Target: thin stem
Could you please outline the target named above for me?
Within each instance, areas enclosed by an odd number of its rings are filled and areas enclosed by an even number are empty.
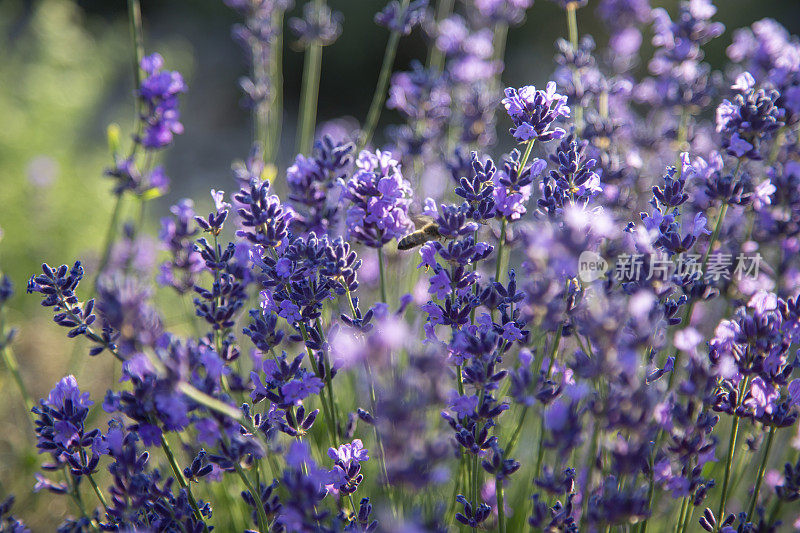
[[[680,533],[686,533],[687,530],[692,519],[695,507],[692,503],[691,498],[688,501],[688,506],[683,525]]]
[[[672,529],[675,533],[679,533],[684,521],[685,516],[687,509],[688,498],[684,497],[681,501],[680,513],[676,522]]]
[[[729,446],[727,458],[725,465],[724,477],[720,501],[717,516],[718,523],[724,521],[724,514],[727,501],[731,470],[734,456],[740,418],[735,413],[729,439]],[[741,397],[746,389],[749,378],[744,378],[740,387],[737,404],[741,402]]]
[[[724,202],[720,209],[714,229],[708,243],[708,247],[703,257],[700,269],[701,276],[705,270],[711,253],[719,237],[724,222],[728,207],[727,202]],[[669,377],[667,390],[671,390],[679,367],[681,351],[676,349],[675,352],[674,368]],[[693,299],[689,304],[683,321],[684,327],[690,327],[693,311],[697,300]],[[733,174],[732,185],[733,188],[743,161],[740,157],[738,161]]]
[[[89,521],[95,531],[100,531],[95,521],[91,519],[85,508],[78,484],[78,478],[67,472],[65,467],[65,476],[67,483],[71,488],[72,497],[81,514],[81,516]]]
[[[386,288],[385,275],[385,266],[384,261],[383,248],[381,246],[377,249],[379,264],[380,282],[380,286],[381,302],[388,303]]]
[[[130,36],[133,44],[133,62],[134,78],[137,90],[141,86],[142,76],[142,72],[140,67],[141,61],[144,56],[144,51],[142,21],[141,8],[139,0],[128,0],[127,4],[128,6]],[[140,107],[140,101],[138,97],[135,100],[135,109],[136,113],[135,122],[137,130],[141,124],[139,119],[141,114]]]
[[[518,420],[516,426],[515,430],[506,448],[506,456],[510,456],[513,452],[519,440],[523,427],[526,416],[529,410],[527,406],[524,406],[521,412]]]
[[[466,455],[461,449],[460,451],[461,455],[459,461],[459,465],[457,474],[454,480],[452,495],[451,494],[449,509],[447,513],[448,526],[452,523],[452,518],[454,518],[455,512],[456,499],[458,495],[461,484],[461,478],[464,477],[464,473],[466,461]]]
[[[6,341],[7,335],[5,325],[4,310],[0,306],[0,353],[6,367],[11,374],[18,388],[27,412],[27,418],[32,423],[31,411],[35,405],[20,374],[18,362],[11,348]]]
[[[269,521],[266,515],[262,498],[261,499],[260,487],[256,490],[238,462],[234,461],[234,468],[241,479],[252,496],[255,502],[259,528],[260,532],[269,532]]]
[[[105,269],[110,258],[111,252],[115,239],[119,219],[121,214],[124,194],[121,192],[116,195],[116,199],[109,224],[107,229],[103,247],[103,252],[95,276],[93,285],[96,289],[101,274]]]
[[[502,219],[500,236],[498,244],[495,275],[495,281],[501,282],[501,276],[503,273],[503,255],[507,231],[507,220],[504,216]],[[526,144],[525,151],[520,162],[519,169],[520,173],[525,168],[535,142],[535,139],[531,139]]]
[[[766,445],[760,466],[758,472],[755,487],[748,511],[748,522],[751,520],[757,504],[761,487],[773,441],[774,435],[776,431],[776,426],[772,426],[769,432]]]
[[[472,468],[473,468],[472,491],[472,495],[473,509],[478,509],[479,484],[480,485],[479,477],[480,471],[478,456],[476,453],[473,457],[473,463]]]
[[[498,521],[498,529],[499,533],[505,533],[505,522],[504,501],[503,486],[501,478],[495,478],[495,490],[497,499]]]
[[[87,477],[99,501],[106,511],[106,512],[110,511],[108,506],[105,498],[102,492],[99,488],[92,475],[87,473]]]
[[[204,523],[204,531],[208,531],[207,527],[200,511],[197,503],[192,493],[191,488],[188,484],[176,460],[169,444],[162,431],[160,438],[161,446],[166,456],[175,477],[181,487],[185,489],[189,503],[193,510],[198,520]]]
[[[565,9],[566,13],[569,39],[574,51],[577,52],[578,48],[578,33],[576,13],[578,4],[575,0],[567,4]],[[575,112],[574,116],[576,126],[580,131],[583,127],[583,108],[577,101],[573,107]],[[581,87],[580,75],[577,69],[573,66],[572,70],[573,84],[577,95],[580,85]]]
[[[592,478],[591,474],[593,469],[597,453],[600,424],[596,419],[593,424],[593,430],[587,457],[585,463],[585,469],[583,490],[583,494],[587,494],[587,488],[590,486]],[[588,514],[589,497],[583,499],[582,508],[581,520],[585,521]]]
[[[391,31],[384,54],[383,60],[376,87],[361,136],[359,140],[357,153],[367,146],[372,139],[375,130],[386,98],[388,85],[401,35],[399,31]],[[402,0],[400,8],[401,18],[409,5],[409,0]]]
[[[434,41],[431,45],[428,58],[428,66],[436,72],[441,72],[444,66],[444,54],[436,45]],[[452,12],[454,4],[454,0],[438,0],[436,11],[436,22],[437,24],[447,18]]]
[[[322,45],[318,43],[312,43],[306,48],[301,96],[300,128],[298,134],[296,151],[300,153],[309,153],[312,147],[317,113],[317,106],[321,69]]]
[[[497,254],[495,276],[495,281],[499,283],[501,282],[500,277],[502,273],[503,256],[504,246],[506,240],[507,226],[507,220],[504,216],[502,219],[501,226],[500,237],[499,237]]]
[[[283,30],[284,12],[280,10],[276,13],[275,20],[275,27],[277,34],[271,50],[271,73],[273,93],[274,95],[271,109],[268,136],[269,141],[265,149],[265,160],[274,162],[277,158],[279,152],[282,127],[283,110]]]
[[[323,413],[325,417],[331,440],[331,446],[336,446],[337,442],[337,434],[338,430],[335,426],[335,421],[333,413],[333,407],[332,402],[326,401],[325,396],[326,389],[320,390],[320,399],[323,409]],[[317,377],[321,377],[318,372],[318,365],[315,363],[312,351],[306,345],[306,351],[308,356],[309,362],[312,366]],[[304,323],[300,322],[300,330],[305,344],[308,340],[308,334]]]

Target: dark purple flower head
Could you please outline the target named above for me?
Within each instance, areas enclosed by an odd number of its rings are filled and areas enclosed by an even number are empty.
[[[233,197],[234,201],[240,206],[237,211],[242,221],[243,230],[237,231],[236,236],[244,238],[252,244],[258,245],[269,248],[279,247],[288,236],[289,226],[292,219],[292,213],[281,204],[280,198],[276,195],[269,195],[271,183],[267,180],[253,180],[247,185],[242,187]]]
[[[215,212],[210,213],[207,217],[195,216],[194,219],[203,231],[215,235],[219,235],[226,220],[232,205],[224,201],[224,191],[219,191],[212,189],[210,193],[214,202],[215,208]]]
[[[84,425],[89,412],[89,407],[94,403],[89,400],[89,393],[81,393],[74,377],[70,375],[60,380],[49,394],[47,399],[40,400],[39,405],[31,410],[38,416],[35,429],[38,439],[37,447],[41,453],[50,453],[56,464],[50,470],[64,465],[68,466],[72,475],[77,477],[95,472],[100,457],[93,450],[94,443],[100,438],[99,430],[87,431]],[[48,490],[54,490],[49,485]]]
[[[337,185],[351,168],[353,160],[352,152],[354,148],[353,144],[348,142],[336,142],[328,135],[315,142],[313,157],[308,157],[298,154],[293,165],[286,170],[286,178],[289,189],[288,201],[295,212],[292,219],[292,231],[296,234],[314,232],[321,235],[337,228],[339,221],[339,197]]]
[[[368,246],[377,248],[381,247],[393,239],[399,239],[413,231],[413,224],[408,215],[408,209],[411,202],[412,191],[410,185],[402,175],[400,165],[389,153],[379,151],[373,152],[363,151],[358,158],[354,175],[344,184],[343,197],[351,202],[347,212],[347,223],[349,235]]]
[[[599,172],[595,172],[596,160],[586,158],[585,154],[588,143],[577,139],[574,133],[562,139],[555,154],[550,156],[551,161],[558,165],[558,169],[550,171],[549,179],[544,184],[542,198],[538,201],[539,207],[551,217],[561,214],[566,207],[586,208],[589,202],[602,191]]]
[[[502,167],[495,175],[494,197],[496,214],[509,220],[518,220],[526,214],[527,210],[526,205],[530,198],[533,190],[533,180],[542,174],[547,164],[545,160],[536,158],[525,169],[520,168],[521,160],[520,152],[514,149],[504,161]]]
[[[70,338],[84,336],[97,345],[90,349],[90,355],[96,355],[107,349],[114,351],[116,347],[113,341],[116,334],[110,326],[103,324],[102,333],[95,333],[91,328],[97,317],[93,314],[95,301],[90,300],[82,304],[75,293],[78,285],[83,278],[84,272],[82,265],[78,260],[71,269],[65,264],[55,269],[46,264],[42,264],[42,274],[33,276],[28,280],[27,293],[37,292],[43,295],[42,305],[46,307],[52,307],[54,312],[53,321],[57,324],[71,329],[66,335]]]
[[[722,134],[723,146],[729,154],[739,158],[761,159],[760,146],[762,140],[769,137],[782,127],[785,112],[775,104],[780,94],[776,91],[754,90],[755,81],[749,73],[745,72],[737,78],[733,89],[738,92],[732,101],[725,99],[716,109],[716,130]]]
[[[557,119],[570,117],[570,110],[567,104],[567,98],[555,92],[556,88],[555,82],[548,82],[546,90],[538,90],[533,86],[526,86],[519,89],[509,88],[504,89],[506,97],[501,101],[515,125],[509,132],[520,142],[524,142],[537,139],[543,142],[562,138],[566,132],[561,128],[551,128]]]
[[[148,75],[141,83],[138,94],[145,107],[145,113],[141,116],[144,123],[144,135],[136,140],[146,148],[151,149],[162,148],[172,143],[173,135],[183,133],[183,125],[179,122],[180,114],[178,108],[178,95],[185,92],[187,88],[180,73],[173,71],[162,71],[163,59],[158,53],[142,58],[140,67]]]

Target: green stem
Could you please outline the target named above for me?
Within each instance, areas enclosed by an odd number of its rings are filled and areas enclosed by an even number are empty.
[[[99,488],[92,475],[88,473],[87,477],[99,501],[106,511],[106,512],[110,511],[102,491]]]
[[[587,490],[591,485],[592,478],[591,474],[594,466],[597,452],[600,425],[596,419],[593,424],[593,430],[587,457],[585,463],[585,472],[584,489],[583,493],[587,495]],[[582,507],[581,520],[585,521],[588,514],[589,497],[583,498]]]
[[[502,270],[504,245],[506,240],[507,226],[507,219],[503,216],[501,223],[501,229],[498,244],[497,257],[496,261],[495,280],[496,282],[501,283],[501,278]]]
[[[501,22],[496,23],[494,30],[493,49],[494,49],[493,58],[496,61],[503,61],[505,54],[505,49],[507,41],[508,30],[509,28],[506,22],[501,21]]]
[[[529,410],[527,406],[524,406],[521,412],[517,422],[515,430],[506,448],[505,456],[510,456],[513,452],[517,444],[523,428],[525,418]]]
[[[176,460],[169,444],[165,436],[162,431],[160,438],[161,446],[166,456],[175,477],[181,487],[186,490],[188,500],[198,520],[204,523],[204,531],[209,531],[206,525],[197,503],[192,493],[191,488],[188,484]]]
[[[498,529],[499,533],[505,533],[505,523],[504,500],[503,487],[502,480],[496,477],[495,484],[495,490],[497,499],[498,519]]]
[[[495,275],[495,281],[501,282],[501,276],[503,273],[503,256],[507,230],[507,220],[504,216],[502,219],[500,236],[498,244]],[[522,172],[526,165],[532,151],[536,139],[532,139],[527,141],[525,150],[519,165],[519,171]]]
[[[296,152],[307,154],[311,151],[316,121],[318,96],[322,61],[322,43],[312,42],[306,48],[301,96],[300,128],[298,134]],[[322,2],[317,0],[318,4]]]
[[[20,374],[18,362],[11,348],[6,341],[7,334],[5,327],[4,310],[0,306],[0,353],[6,367],[11,374],[18,388],[28,414],[27,419],[32,422],[31,411],[35,405]]]
[[[566,11],[568,31],[569,40],[575,52],[578,50],[578,33],[576,13],[578,3],[574,1],[567,3],[565,11]],[[573,107],[575,112],[574,116],[576,126],[580,131],[583,127],[583,108],[577,101]],[[573,68],[572,72],[574,88],[577,93],[581,84],[579,71]]]
[[[96,531],[100,531],[95,521],[91,519],[91,518],[87,512],[78,485],[78,479],[70,473],[66,472],[66,466],[65,469],[65,476],[67,483],[71,488],[72,497],[81,514],[82,517],[89,521],[92,527]]]
[[[260,532],[269,532],[269,521],[266,515],[260,491],[260,487],[256,490],[238,462],[234,461],[234,469],[242,480],[250,494],[252,495],[255,502],[259,528]]]
[[[776,431],[776,426],[772,426],[770,429],[761,463],[758,472],[755,487],[748,511],[748,522],[751,520],[757,504],[761,487],[773,441],[774,435]]]
[[[320,400],[322,405],[327,427],[328,427],[331,440],[331,446],[337,446],[337,434],[338,430],[335,426],[335,421],[333,411],[333,405],[329,397],[326,401],[325,389],[320,391]],[[321,377],[318,373],[317,368],[317,364],[315,363],[312,351],[306,346],[306,351],[308,356],[309,362],[312,366],[317,377]],[[301,321],[300,326],[301,334],[305,344],[308,340],[308,334],[305,326]]]
[[[688,506],[683,525],[680,533],[686,533],[693,516],[694,510],[694,506],[692,503],[691,498],[687,497],[688,503],[687,501]]]
[[[719,237],[724,222],[728,207],[728,203],[723,203],[720,208],[713,232],[709,240],[708,247],[703,257],[700,269],[701,276],[705,270],[711,253]],[[681,351],[676,349],[674,356],[674,370],[670,373],[667,390],[671,390],[677,373],[679,368]],[[697,299],[692,299],[687,308],[682,324],[686,327],[690,327],[693,312]],[[743,160],[740,157],[734,171],[732,182],[732,188],[735,183]]]
[[[725,465],[723,484],[718,511],[716,516],[719,523],[723,521],[727,501],[731,470],[735,453],[735,449],[738,433],[739,423],[740,419],[738,415],[734,414],[729,440],[729,446],[727,458]],[[741,383],[738,398],[740,404],[741,398],[747,388],[748,378],[744,378]]]
[[[385,266],[384,261],[383,248],[379,247],[377,250],[379,263],[380,286],[381,302],[388,303],[386,288],[385,275]]]
[[[480,470],[479,462],[477,453],[473,457],[473,462],[472,466],[473,470],[472,489],[472,494],[473,510],[478,508],[479,487],[480,483],[479,478]]]
[[[674,533],[679,533],[681,528],[683,524],[687,509],[688,499],[687,497],[683,497],[681,501],[680,513],[679,514],[678,519],[674,525],[672,529]]]
[[[272,87],[274,92],[274,96],[270,113],[270,118],[268,134],[269,141],[265,149],[265,159],[268,161],[274,161],[277,157],[279,150],[282,127],[283,111],[283,32],[284,11],[280,10],[276,13],[275,20],[275,27],[277,34],[271,50],[271,69]]]
[[[436,72],[442,72],[444,65],[444,53],[432,42],[428,58],[428,66]],[[436,11],[436,23],[438,24],[449,16],[453,10],[454,0],[438,0]]]
[[[107,229],[103,247],[103,252],[95,276],[93,286],[97,289],[97,284],[101,274],[105,269],[110,258],[111,252],[115,239],[118,223],[122,210],[122,206],[124,194],[120,193],[116,195],[116,199],[109,224]]]
[[[456,499],[458,495],[464,473],[466,462],[466,455],[461,449],[461,453],[457,475],[454,479],[453,489],[447,514],[447,522],[448,526],[452,524],[452,519],[454,518],[455,514]]]
[[[130,35],[133,45],[133,64],[134,78],[137,90],[141,86],[142,78],[142,72],[140,67],[141,61],[144,56],[144,51],[142,21],[141,8],[139,0],[128,0],[127,4],[128,8],[128,14]],[[136,111],[135,124],[138,132],[141,124],[140,118],[141,114],[139,97],[135,98],[135,113]]]
[[[357,154],[371,142],[386,98],[389,81],[401,35],[399,31],[391,31],[384,54],[376,88],[371,103],[358,145]],[[409,0],[401,0],[400,13],[405,13],[409,4]]]

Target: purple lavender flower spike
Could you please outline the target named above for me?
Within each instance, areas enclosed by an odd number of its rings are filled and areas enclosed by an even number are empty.
[[[178,108],[178,95],[185,92],[187,88],[180,73],[173,71],[162,71],[163,59],[159,54],[152,54],[141,59],[141,68],[148,76],[142,81],[139,91],[139,97],[143,102],[146,113],[141,117],[145,124],[143,136],[136,139],[147,149],[159,149],[167,146],[173,142],[173,135],[183,133],[183,126],[180,122],[180,114]]]
[[[379,248],[394,239],[400,239],[414,229],[408,214],[412,193],[410,185],[402,175],[400,164],[389,153],[379,151],[373,152],[363,151],[356,162],[356,170],[352,177],[343,185],[343,197],[350,202],[346,216],[346,220],[349,234],[358,241],[370,247]]]
[[[532,140],[538,140],[543,142],[560,139],[565,135],[565,131],[561,128],[551,126],[560,118],[569,118],[571,109],[567,106],[567,98],[555,92],[556,88],[555,82],[548,82],[546,90],[538,90],[533,86],[526,86],[519,89],[505,88],[505,97],[502,102],[505,108],[515,125],[509,132],[520,142],[526,142]]]

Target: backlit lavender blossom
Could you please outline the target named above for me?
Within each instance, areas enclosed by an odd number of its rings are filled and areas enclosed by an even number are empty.
[[[180,122],[179,104],[178,95],[185,92],[187,88],[180,73],[173,71],[162,70],[164,62],[162,57],[158,53],[142,58],[140,66],[147,76],[142,82],[139,91],[139,95],[145,107],[145,114],[141,117],[145,124],[143,136],[138,140],[145,148],[152,149],[162,148],[172,143],[173,135],[183,133],[183,126]]]
[[[33,413],[38,416],[36,423],[36,431],[40,453],[49,453],[55,463],[48,466],[47,470],[56,470],[64,466],[68,468],[71,475],[75,478],[95,473],[99,462],[97,447],[100,436],[99,430],[88,430],[85,425],[90,406],[94,404],[89,398],[89,393],[80,392],[74,377],[70,375],[58,382],[48,395],[47,399],[40,400],[39,406],[33,408]]]
[[[481,15],[493,21],[500,21],[510,25],[516,25],[520,23],[524,20],[526,10],[530,9],[533,4],[533,0],[477,0],[475,4]]]
[[[533,86],[526,86],[519,89],[505,88],[505,97],[502,103],[515,125],[510,131],[513,137],[520,142],[539,140],[543,142],[560,139],[566,134],[562,128],[552,126],[556,121],[570,116],[570,109],[567,105],[567,98],[555,92],[557,85],[553,82],[548,82],[546,90],[538,90]]]
[[[346,217],[348,233],[358,241],[370,247],[379,248],[394,239],[398,239],[406,235],[414,228],[408,216],[408,209],[411,202],[412,191],[409,184],[402,175],[400,165],[389,153],[378,151],[374,153],[364,151],[357,157],[355,174],[343,185],[343,198],[349,201]]]
[[[761,159],[760,146],[763,139],[768,138],[783,125],[784,112],[774,104],[780,94],[776,91],[754,90],[755,81],[749,73],[745,72],[737,78],[736,83],[732,88],[738,93],[732,101],[725,99],[716,109],[716,129],[723,135],[723,146],[729,154],[740,158]]]
[[[158,279],[159,284],[172,287],[179,293],[184,294],[194,286],[196,277],[203,267],[203,263],[200,256],[194,249],[194,238],[198,231],[191,227],[195,216],[192,200],[185,199],[170,208],[173,217],[166,217],[161,220],[161,230],[159,236],[163,246],[170,254],[171,258],[161,264]]]
[[[314,232],[320,234],[335,231],[340,220],[340,211],[337,192],[339,180],[343,179],[352,165],[352,152],[354,148],[351,143],[336,143],[331,137],[325,136],[315,143],[313,157],[308,157],[298,154],[293,165],[286,170],[286,177],[289,188],[289,201],[295,213],[292,218],[292,224],[298,233]]]
[[[376,23],[387,28],[391,31],[400,33],[404,35],[410,34],[412,29],[419,24],[424,18],[426,9],[428,4],[428,0],[415,0],[411,2],[404,8],[398,0],[391,0],[382,11],[375,15],[375,19]]]
[[[332,44],[341,33],[341,25],[343,18],[341,13],[331,10],[327,5],[314,2],[308,2],[303,5],[303,18],[290,18],[289,25],[301,44],[305,46],[312,43],[316,43],[325,46]]]
[[[796,121],[800,106],[800,41],[789,33],[781,24],[772,19],[763,19],[752,24],[751,28],[743,28],[734,31],[732,44],[727,48],[727,53],[731,60],[742,65],[746,70],[752,74],[760,86],[777,90],[779,94],[776,104],[785,110],[788,124]]]

